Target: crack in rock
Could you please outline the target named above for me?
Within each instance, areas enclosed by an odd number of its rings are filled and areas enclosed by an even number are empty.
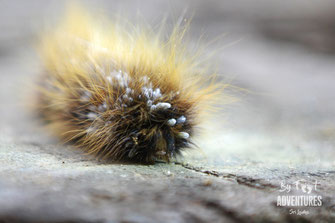
[[[187,169],[191,170],[205,174],[217,177],[235,181],[239,184],[250,187],[258,189],[271,189],[278,188],[278,187],[274,185],[269,183],[265,183],[260,179],[255,179],[251,177],[237,175],[228,173],[228,174],[217,172],[219,171],[209,170],[204,170],[200,167],[195,167],[188,164],[185,164],[177,162],[175,164],[183,167]]]

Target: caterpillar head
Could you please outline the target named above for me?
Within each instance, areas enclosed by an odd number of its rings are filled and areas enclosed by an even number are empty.
[[[141,161],[151,162],[158,159],[162,159],[168,161],[173,157],[180,154],[182,149],[191,146],[190,136],[193,132],[192,125],[192,121],[187,119],[185,112],[179,110],[169,103],[165,102],[158,102],[156,105],[152,105],[148,108],[142,110],[139,117],[145,117],[146,119],[136,123],[142,123],[137,126],[135,131],[131,133],[131,141],[127,145],[128,157],[132,159],[138,159]],[[134,116],[134,120],[139,119]]]
[[[139,81],[123,73],[121,77],[125,77],[121,80],[113,77],[107,79],[120,89],[114,92],[122,92],[113,104],[114,110],[114,116],[117,109],[118,115],[113,122],[118,123],[111,132],[123,132],[121,139],[124,139],[119,150],[123,150],[122,159],[144,162],[152,162],[158,159],[168,161],[180,153],[182,149],[191,146],[190,136],[193,134],[192,107],[190,103],[182,101],[180,93],[166,89],[162,90],[158,87],[153,87],[154,84],[146,76]],[[116,145],[121,143],[114,142]]]

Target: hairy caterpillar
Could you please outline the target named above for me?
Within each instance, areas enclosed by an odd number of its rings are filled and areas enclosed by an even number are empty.
[[[81,9],[72,9],[57,28],[43,35],[40,53],[44,63],[44,70],[38,85],[38,98],[36,106],[41,117],[55,134],[65,142],[71,142],[76,146],[100,157],[116,160],[152,163],[156,160],[163,160],[168,161],[180,154],[183,149],[193,146],[192,139],[200,115],[208,108],[208,104],[217,92],[218,87],[215,83],[205,85],[201,78],[204,74],[204,69],[200,67],[196,55],[191,55],[184,45],[183,37],[186,30],[178,25],[167,39],[163,38],[162,32],[156,32],[149,28],[142,26],[135,26],[131,27],[121,23],[106,22],[100,23]]]

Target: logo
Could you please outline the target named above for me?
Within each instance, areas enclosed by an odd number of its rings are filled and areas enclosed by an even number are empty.
[[[277,206],[284,207],[318,207],[322,206],[322,196],[316,194],[319,186],[317,180],[313,181],[313,182],[305,180],[298,180],[292,183],[287,183],[284,181],[281,182],[279,191],[281,194],[277,198]],[[294,209],[290,209],[288,214],[304,215],[308,215],[310,211],[306,210]]]

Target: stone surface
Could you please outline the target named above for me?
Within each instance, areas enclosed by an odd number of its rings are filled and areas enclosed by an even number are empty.
[[[333,30],[326,25],[332,23],[335,4],[325,0],[307,4],[301,0],[294,1],[289,4],[277,1],[258,0],[248,4],[241,1],[164,1],[97,1],[92,8],[102,8],[111,15],[118,11],[123,11],[131,17],[138,9],[147,21],[161,21],[163,9],[172,20],[180,15],[185,8],[194,13],[189,43],[197,42],[199,35],[205,32],[206,41],[224,33],[228,34],[208,47],[208,52],[215,50],[216,55],[213,59],[217,64],[224,81],[230,81],[236,88],[231,87],[229,92],[241,100],[224,106],[223,113],[205,121],[197,141],[199,148],[186,153],[183,159],[171,164],[158,163],[151,166],[102,162],[64,145],[47,135],[30,113],[31,95],[31,84],[40,69],[38,57],[34,49],[38,34],[47,21],[59,18],[64,1],[0,1],[0,130],[0,222],[335,222],[335,128],[334,79]],[[287,195],[322,196],[322,207],[277,207],[277,197]],[[309,193],[304,193],[302,185],[314,185],[316,181],[318,185]],[[292,185],[291,192],[280,192],[284,185]],[[305,212],[300,215],[293,212],[299,210]],[[300,182],[298,190],[295,185]]]

